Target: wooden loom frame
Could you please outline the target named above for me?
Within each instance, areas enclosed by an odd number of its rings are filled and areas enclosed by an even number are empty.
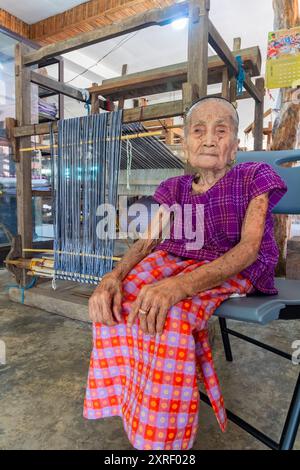
[[[93,113],[99,112],[99,107],[103,107],[103,101],[99,100],[99,95],[116,98],[116,85],[118,90],[119,106],[123,105],[125,99],[133,96],[132,88],[136,89],[134,96],[142,96],[155,92],[159,93],[170,90],[182,88],[182,100],[123,110],[123,123],[173,117],[184,114],[194,100],[207,94],[208,83],[222,83],[222,93],[215,95],[226,97],[233,102],[237,99],[255,98],[255,109],[254,150],[261,150],[263,141],[264,83],[264,78],[257,78],[254,85],[250,75],[259,75],[261,64],[259,48],[242,49],[238,37],[234,43],[234,56],[209,18],[210,0],[190,0],[189,2],[179,3],[163,9],[154,9],[117,23],[99,28],[93,31],[83,33],[68,40],[45,46],[36,51],[20,43],[16,44],[15,59],[16,91],[16,120],[7,118],[7,130],[16,164],[17,188],[17,206],[18,234],[6,259],[7,268],[15,275],[17,282],[24,287],[28,280],[25,265],[9,262],[18,259],[31,258],[31,253],[22,249],[32,249],[32,211],[31,160],[26,153],[19,150],[31,146],[31,135],[49,135],[50,125],[54,131],[58,128],[56,123],[31,124],[31,82],[83,102],[85,101],[80,90],[66,84],[41,75],[29,68],[34,65],[77,49],[154,25],[162,26],[182,17],[189,17],[188,48],[188,59],[186,63],[174,65],[104,81],[102,85],[90,87],[90,93]],[[236,96],[236,76],[238,72],[238,66],[235,55],[242,55],[243,61],[251,60],[251,54],[255,56],[257,60],[251,71],[246,73],[244,85],[246,91],[239,97]],[[212,46],[219,57],[208,58],[208,43]]]

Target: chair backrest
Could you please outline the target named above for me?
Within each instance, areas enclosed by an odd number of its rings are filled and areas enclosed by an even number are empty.
[[[300,149],[296,150],[276,151],[264,151],[242,152],[238,152],[237,157],[237,163],[262,161],[271,165],[278,174],[285,182],[288,188],[287,192],[273,209],[273,213],[284,214],[300,214],[300,166],[284,167],[280,164],[291,162],[300,161]]]

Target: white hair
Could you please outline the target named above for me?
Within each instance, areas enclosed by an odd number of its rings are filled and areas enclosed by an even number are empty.
[[[234,107],[230,102],[223,98],[215,97],[208,97],[200,100],[191,106],[187,113],[186,113],[184,125],[184,134],[186,138],[188,134],[190,127],[192,114],[197,107],[208,101],[215,101],[222,104],[227,107],[231,114],[231,118],[234,130],[235,136],[236,137],[238,136],[239,124],[239,117],[237,112]]]

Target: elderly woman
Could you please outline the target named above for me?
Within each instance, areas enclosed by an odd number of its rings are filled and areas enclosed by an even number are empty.
[[[257,291],[267,294],[278,293],[274,287],[274,271],[278,258],[278,250],[274,239],[271,210],[286,192],[285,182],[264,162],[234,164],[238,146],[238,115],[231,103],[223,99],[206,97],[195,103],[186,115],[184,146],[188,161],[195,174],[170,178],[160,184],[153,197],[160,206],[147,231],[147,235],[136,241],[112,271],[104,276],[89,301],[89,314],[93,324],[93,345],[83,415],[90,420],[115,415],[121,416],[129,440],[136,449],[159,450],[191,449],[197,432],[199,400],[198,382],[203,381],[221,429],[225,430],[227,422],[226,414],[217,376],[214,369],[208,338],[208,320],[222,301],[233,295],[243,295]],[[197,207],[202,207],[204,235],[203,244],[191,244],[185,233],[180,237],[175,235],[175,222],[171,224],[170,237],[161,240],[165,223],[162,218],[174,204],[183,208],[189,207],[192,215],[192,229],[197,230]]]

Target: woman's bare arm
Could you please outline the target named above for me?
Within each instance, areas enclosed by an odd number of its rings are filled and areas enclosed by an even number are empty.
[[[160,206],[154,217],[150,222],[147,229],[140,240],[136,241],[127,251],[123,258],[117,264],[112,271],[104,275],[100,283],[95,289],[89,300],[89,316],[92,321],[102,323],[109,326],[116,325],[115,319],[121,322],[122,281],[133,267],[146,256],[151,253],[154,248],[161,240],[165,231],[169,227],[170,219],[170,213],[166,210],[164,206]]]
[[[146,333],[155,334],[155,332],[162,334],[168,310],[179,301],[220,285],[229,278],[237,274],[255,262],[258,254],[263,236],[268,205],[268,194],[266,193],[253,199],[248,206],[242,227],[241,238],[239,243],[225,254],[215,260],[196,269],[190,273],[169,277],[155,283],[143,286],[137,298],[134,303],[127,320],[129,325],[133,323],[140,309],[149,312],[146,317],[143,315],[140,320],[141,329]]]
[[[142,234],[140,239],[135,242],[126,252],[122,259],[117,263],[112,271],[108,275],[113,276],[121,280],[123,280],[131,269],[146,256],[151,253],[154,249],[162,240],[164,231],[166,230],[170,222],[170,214],[163,205],[161,205],[152,219],[149,223],[146,231]]]
[[[226,253],[208,264],[202,266],[189,273],[182,275],[181,281],[188,297],[190,297],[202,291],[213,288],[221,284],[227,279],[237,274],[255,262],[260,248],[265,226],[265,222],[268,206],[268,192],[256,197],[250,202],[246,212],[242,227],[240,242]]]

